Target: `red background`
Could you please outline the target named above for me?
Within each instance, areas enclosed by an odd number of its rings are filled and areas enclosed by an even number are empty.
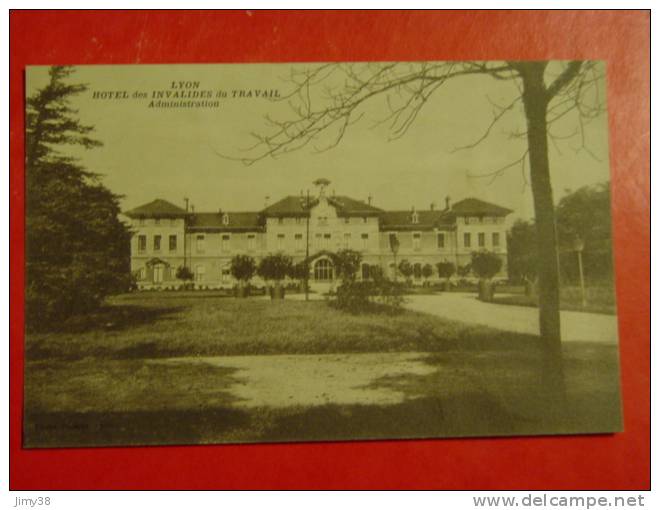
[[[11,489],[295,488],[596,489],[644,489],[650,487],[650,331],[649,326],[650,272],[650,14],[645,12],[504,12],[167,12],[14,11],[10,15],[10,190],[11,196],[10,451]],[[71,64],[413,60],[429,59],[603,59],[607,61],[612,188],[625,424],[625,433],[607,436],[289,444],[279,445],[213,446],[37,450],[21,450],[21,426],[23,359],[23,212],[24,199],[23,128],[23,71],[28,64]]]

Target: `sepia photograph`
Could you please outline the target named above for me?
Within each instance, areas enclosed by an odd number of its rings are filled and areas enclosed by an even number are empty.
[[[26,70],[25,351],[23,445],[27,448],[244,443],[617,433],[623,430],[612,239],[605,61],[449,61],[331,63],[27,66]]]

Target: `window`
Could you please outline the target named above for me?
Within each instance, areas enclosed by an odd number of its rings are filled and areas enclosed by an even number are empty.
[[[329,249],[331,245],[331,235],[330,233],[326,233],[323,235],[324,241],[324,247],[325,249]]]
[[[351,233],[349,232],[347,232],[343,234],[343,247],[346,249],[350,248],[351,238]]]
[[[247,239],[248,252],[249,251],[255,251],[256,249],[256,235],[254,234],[248,234]]]
[[[362,272],[361,270],[363,280],[366,280],[370,278],[370,266],[367,264],[362,264]]]
[[[156,218],[155,221],[155,225],[158,225],[156,226],[160,225],[160,218]]]
[[[471,245],[471,234],[469,233],[464,233],[463,242],[464,247],[469,248]]]
[[[362,235],[361,233],[362,246],[363,250],[367,250],[368,248],[369,237],[368,233],[363,233]]]
[[[295,250],[299,252],[306,250],[304,244],[303,239],[303,234],[299,233],[298,233],[294,235],[295,243]]]
[[[175,235],[170,235],[169,238],[169,250],[172,251],[176,251],[177,249],[177,236]]]
[[[321,249],[322,245],[322,235],[321,233],[317,233],[315,236],[315,241],[316,249]]]
[[[445,248],[445,234],[443,233],[438,233],[437,236],[437,247],[441,249]]]
[[[197,265],[199,266],[196,266],[195,275],[195,280],[199,282],[204,280],[205,272],[205,266],[201,265]]]
[[[154,251],[160,251],[161,247],[161,235],[155,235],[153,241],[153,247]]]
[[[302,218],[300,217],[296,217],[296,224],[301,224],[302,220]]]
[[[418,251],[421,249],[421,233],[417,232],[413,233],[412,238],[413,250]]]
[[[368,217],[363,217],[363,223],[367,223],[368,221]]]
[[[346,217],[345,219],[344,217],[344,222],[345,224],[349,224],[350,222],[350,217]]]
[[[147,236],[145,235],[139,235],[138,238],[138,252],[145,252],[147,248]]]
[[[496,232],[492,234],[492,243],[493,247],[499,247],[500,245],[500,234]]]
[[[221,270],[221,278],[223,283],[227,283],[230,282],[231,278],[231,271],[229,267],[226,267]]]
[[[278,234],[277,237],[277,250],[281,251],[284,250],[285,235],[283,234]]]
[[[485,247],[485,233],[478,233],[478,246],[481,248]]]
[[[319,216],[318,219],[318,224],[321,225],[327,225],[328,223],[328,218],[324,216]]]
[[[145,219],[143,218],[139,218],[138,223],[140,226],[144,226],[145,224]]]
[[[171,218],[170,221],[170,226],[176,226],[176,220],[175,218]]]
[[[164,276],[164,268],[163,264],[156,264],[153,268],[153,282],[156,283],[162,283]]]
[[[196,238],[196,251],[199,253],[203,253],[205,248],[205,236],[203,235],[197,235]]]
[[[333,279],[333,269],[332,265],[330,261],[326,259],[322,259],[315,263],[314,270],[314,276],[315,280],[327,281]]]
[[[139,269],[138,273],[138,277],[140,280],[144,280],[146,277],[146,269],[147,268],[143,267]]]
[[[222,221],[223,225],[229,225],[229,216],[226,212],[224,215],[223,213]]]
[[[278,217],[278,224],[283,224],[284,222],[284,218],[280,217],[279,219]]]
[[[221,238],[221,251],[225,252],[229,252],[231,249],[231,238],[230,234],[223,234]]]

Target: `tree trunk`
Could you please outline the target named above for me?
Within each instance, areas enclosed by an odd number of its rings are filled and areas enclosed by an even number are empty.
[[[519,64],[523,83],[523,92],[522,96],[527,122],[527,130],[531,183],[534,202],[538,260],[538,286],[540,335],[544,352],[544,382],[557,389],[557,395],[563,400],[565,390],[562,361],[559,304],[559,273],[557,241],[553,195],[550,178],[546,117],[547,113],[548,97],[544,82],[545,62],[526,62]]]

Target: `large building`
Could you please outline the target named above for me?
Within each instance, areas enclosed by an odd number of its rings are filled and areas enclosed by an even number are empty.
[[[327,181],[322,181],[317,197],[288,196],[256,212],[237,212],[221,210],[214,212],[198,212],[158,199],[125,213],[131,220],[134,233],[131,243],[131,265],[139,288],[165,288],[177,286],[176,269],[186,265],[194,275],[195,285],[200,288],[232,287],[235,283],[230,272],[230,260],[237,254],[251,255],[257,262],[266,255],[281,252],[291,256],[295,263],[308,259],[310,266],[310,284],[320,286],[331,284],[336,277],[331,253],[348,248],[362,253],[362,266],[357,278],[368,278],[369,266],[378,264],[389,277],[394,276],[395,264],[405,259],[414,267],[413,280],[422,283],[422,266],[449,260],[458,267],[468,265],[473,251],[489,250],[503,257],[502,275],[506,274],[506,217],[512,210],[470,197],[452,204],[447,197],[443,208],[432,205],[427,209],[394,211],[384,210],[367,201],[326,193]],[[392,251],[392,244],[398,245],[396,259]],[[432,280],[438,278],[435,270]]]

